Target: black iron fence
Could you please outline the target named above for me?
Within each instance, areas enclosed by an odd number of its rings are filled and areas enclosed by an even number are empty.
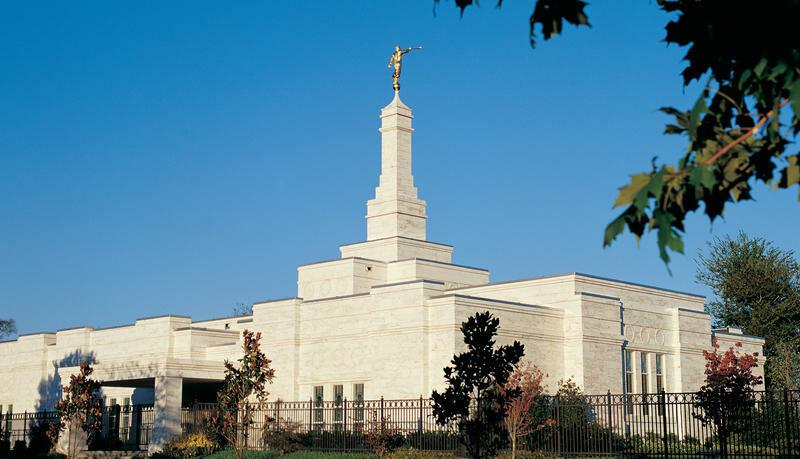
[[[532,409],[532,432],[518,439],[518,447],[524,450],[557,456],[786,458],[800,456],[800,391],[777,392],[757,392],[751,405],[729,408],[726,424],[727,435],[721,435],[717,425],[701,422],[696,416],[702,412],[695,406],[697,395],[693,393],[672,393],[619,395],[541,396]],[[456,425],[437,425],[434,420],[431,399],[419,398],[403,400],[342,400],[333,401],[271,402],[255,408],[253,424],[240,437],[249,449],[269,449],[278,438],[290,436],[302,449],[339,451],[369,450],[367,436],[378,429],[389,431],[395,445],[420,450],[460,452],[459,434]],[[97,449],[147,449],[154,418],[152,405],[110,406],[104,409],[103,426]],[[55,421],[55,412],[0,414],[0,440],[32,442],[39,424]],[[196,404],[182,409],[182,432],[212,431],[217,408],[215,404]]]
[[[115,405],[102,408],[102,428],[90,445],[91,449],[100,450],[111,450],[134,451],[147,449],[154,418],[153,405],[138,405]],[[37,449],[41,445],[49,446],[48,433],[51,424],[58,422],[58,414],[54,411],[0,413],[0,450],[19,448],[22,442],[25,448]]]

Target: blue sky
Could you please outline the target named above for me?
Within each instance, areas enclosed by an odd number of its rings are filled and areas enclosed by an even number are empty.
[[[653,237],[644,238],[639,248],[629,235],[609,249],[602,249],[602,229],[617,213],[610,206],[628,174],[648,169],[652,156],[673,162],[683,150],[682,141],[661,135],[666,118],[655,110],[662,105],[688,106],[698,88],[681,88],[681,49],[663,44],[665,16],[652,1],[595,1],[587,8],[593,29],[574,30],[531,49],[527,42],[527,19],[532,2],[508,2],[498,10],[490,0],[460,17],[452,2],[443,0],[434,16],[432,1],[243,2],[4,2],[0,14],[0,317],[16,318],[20,334],[88,324],[99,327],[132,322],[138,317],[174,313],[200,319],[228,315],[236,304],[296,294],[296,265],[338,257],[338,245],[365,238],[365,201],[373,195],[379,169],[378,110],[392,99],[387,60],[394,44],[426,47],[405,61],[402,97],[415,110],[414,173],[420,196],[428,202],[428,239],[455,245],[454,262],[491,269],[494,281],[576,271],[704,294],[709,290],[694,282],[694,256],[709,239],[742,230],[774,240],[781,247],[799,250],[795,231],[800,224],[796,194],[757,188],[757,202],[737,205],[712,226],[700,215],[688,221],[687,255],[674,257],[671,277],[658,257]]]

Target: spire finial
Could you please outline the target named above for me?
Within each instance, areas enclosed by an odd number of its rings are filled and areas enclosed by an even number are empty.
[[[388,66],[390,68],[394,67],[392,80],[393,82],[393,87],[396,93],[399,92],[400,88],[399,80],[401,73],[403,55],[409,53],[413,50],[418,49],[422,49],[422,46],[406,48],[402,49],[398,44],[394,50],[390,58]]]

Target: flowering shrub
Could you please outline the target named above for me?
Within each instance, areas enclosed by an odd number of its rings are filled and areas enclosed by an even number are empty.
[[[234,449],[237,459],[242,459],[244,450],[246,446],[246,436],[250,427],[254,424],[254,409],[261,407],[269,395],[265,387],[274,380],[275,370],[269,367],[271,362],[260,349],[261,333],[243,330],[243,357],[238,360],[239,364],[238,368],[231,362],[225,360],[225,376],[224,385],[217,395],[219,412],[212,422],[221,428],[221,434]]]
[[[69,458],[75,457],[78,447],[78,427],[87,434],[86,443],[90,444],[102,428],[102,403],[99,393],[101,382],[90,378],[93,371],[87,362],[81,362],[78,375],[71,375],[69,384],[63,387],[64,398],[56,404],[55,409],[58,415],[58,422],[51,424],[50,433],[55,444],[61,432],[69,426],[67,452]]]
[[[719,344],[716,338],[712,339],[713,352],[703,351],[706,362],[705,368],[706,382],[700,389],[693,404],[698,411],[693,412],[693,416],[705,424],[712,424],[716,427],[721,449],[726,455],[727,447],[727,441],[731,433],[737,430],[739,420],[744,417],[753,409],[755,402],[754,392],[756,387],[762,383],[762,378],[753,374],[753,369],[758,366],[758,353],[750,354],[739,352],[737,348],[742,347],[740,342],[723,353],[719,353]]]
[[[542,381],[545,375],[539,368],[529,362],[522,365],[518,365],[509,377],[507,383],[499,389],[510,396],[505,397],[505,415],[503,422],[508,433],[511,444],[511,458],[516,459],[517,439],[531,433],[535,429],[532,410],[536,401],[544,391]]]
[[[155,458],[165,458],[186,459],[201,456],[205,456],[210,454],[214,451],[215,447],[214,443],[203,433],[194,433],[188,435],[176,438],[168,442],[160,453],[151,456]]]

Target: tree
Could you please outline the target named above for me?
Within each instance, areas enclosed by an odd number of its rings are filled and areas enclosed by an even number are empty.
[[[234,316],[247,316],[252,314],[253,310],[253,305],[244,303],[238,303],[233,307],[233,312]]]
[[[707,254],[700,253],[697,260],[697,281],[710,287],[717,298],[710,302],[708,307],[715,320],[715,325],[741,327],[745,333],[765,337],[766,375],[770,385],[792,388],[800,387],[800,374],[796,365],[800,358],[800,264],[792,250],[782,250],[763,238],[752,238],[741,231],[736,238],[716,238],[708,244]]]
[[[261,333],[243,330],[243,357],[238,359],[239,367],[235,367],[233,363],[225,361],[225,377],[223,385],[217,395],[219,411],[218,419],[214,420],[214,425],[221,425],[221,434],[234,448],[237,459],[242,459],[247,440],[248,429],[254,422],[254,416],[255,408],[261,408],[266,401],[269,394],[266,390],[266,385],[271,383],[275,374],[274,369],[270,368],[270,361],[260,349]]]
[[[460,327],[468,351],[453,356],[450,366],[443,368],[447,386],[444,392],[433,391],[433,414],[438,424],[445,425],[453,422],[457,423],[461,438],[471,458],[480,458],[493,455],[497,450],[505,446],[508,437],[503,426],[503,420],[506,415],[506,401],[518,395],[520,389],[498,390],[498,387],[505,387],[512,372],[524,354],[524,346],[516,340],[510,345],[495,346],[495,338],[498,332],[499,320],[486,311],[468,318]]]
[[[57,441],[59,435],[66,429],[68,434],[67,449],[67,456],[72,459],[77,453],[80,430],[86,434],[86,443],[87,447],[93,441],[102,428],[102,401],[99,394],[101,382],[90,378],[94,370],[85,362],[80,362],[79,374],[70,376],[69,384],[63,387],[64,398],[55,405],[55,410],[58,415],[58,422],[51,424],[51,434],[53,441]]]
[[[755,405],[754,391],[756,387],[762,383],[762,378],[753,374],[753,369],[758,366],[757,361],[758,353],[750,354],[740,354],[736,348],[741,347],[741,343],[737,343],[720,355],[718,342],[715,337],[712,341],[713,352],[702,351],[706,362],[705,368],[706,382],[697,393],[693,406],[700,410],[692,413],[694,417],[704,424],[713,424],[716,428],[719,440],[722,457],[727,457],[727,443],[731,434],[737,431],[739,421],[746,418]]]
[[[17,332],[15,322],[13,319],[0,319],[0,338],[3,338],[7,336],[12,335]]]
[[[533,418],[533,411],[534,405],[544,390],[542,382],[545,375],[539,368],[528,362],[522,365],[518,365],[509,377],[502,389],[503,393],[511,393],[517,395],[506,398],[504,424],[511,443],[511,458],[516,459],[517,439],[527,435],[534,431]]]
[[[800,153],[788,149],[800,132],[800,34],[796,33],[796,25],[800,20],[800,0],[776,0],[759,4],[746,0],[710,1],[686,0],[658,0],[657,4],[664,11],[678,16],[666,24],[665,44],[689,48],[684,59],[687,63],[682,72],[684,88],[695,80],[705,80],[705,86],[692,107],[686,110],[666,106],[660,110],[675,120],[665,126],[665,134],[687,136],[687,145],[676,165],[657,165],[654,157],[651,171],[632,175],[629,183],[621,188],[614,205],[626,207],[605,229],[604,246],[609,246],[626,228],[638,239],[646,232],[655,230],[661,259],[669,264],[669,251],[683,253],[684,222],[688,214],[701,208],[711,221],[723,214],[726,205],[753,199],[751,193],[754,185],[760,182],[775,188],[787,189],[800,184]],[[529,20],[529,38],[532,47],[539,33],[547,40],[561,33],[564,21],[577,26],[589,26],[585,2],[578,0],[537,0]],[[473,0],[454,0],[463,13]]]

